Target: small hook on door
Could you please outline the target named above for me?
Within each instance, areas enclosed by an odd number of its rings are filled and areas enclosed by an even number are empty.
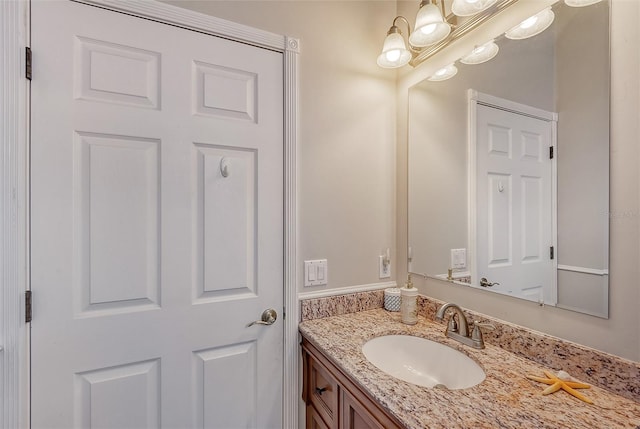
[[[229,176],[229,162],[227,158],[226,157],[222,157],[220,161],[220,169],[221,175],[225,178]]]
[[[500,182],[499,180],[498,185],[498,190],[500,193],[504,191],[504,186],[501,180]]]

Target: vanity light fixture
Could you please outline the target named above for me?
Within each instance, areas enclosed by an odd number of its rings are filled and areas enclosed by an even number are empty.
[[[572,7],[580,7],[589,6],[597,3],[601,1],[602,0],[565,0],[565,4]]]
[[[409,28],[409,22],[402,16],[398,16],[394,20],[392,25],[388,32],[384,42],[382,52],[377,59],[377,63],[380,67],[387,68],[396,68],[404,66],[409,62],[412,56],[410,51],[406,47],[404,39],[400,30],[396,25],[396,21],[400,19],[404,20]]]
[[[432,76],[427,79],[430,81],[443,81],[451,78],[457,74],[458,70],[456,66],[452,63],[436,71]]]
[[[477,46],[468,54],[460,59],[460,62],[464,64],[471,65],[481,64],[490,60],[496,56],[499,50],[498,46],[493,39],[489,41],[482,45]]]
[[[454,1],[451,7],[454,14],[458,16],[471,16],[476,14],[487,9],[495,4],[499,0],[454,0]]]
[[[526,19],[505,33],[506,37],[513,40],[519,40],[529,38],[541,33],[551,25],[555,17],[554,11],[549,7]]]
[[[413,58],[413,54],[417,54],[419,48],[439,43],[447,37],[451,31],[451,24],[445,19],[444,4],[444,0],[422,0],[416,17],[415,30],[411,32],[411,26],[406,18],[402,16],[397,16],[388,32],[383,45],[382,53],[378,56],[377,63],[380,66],[386,68],[396,68],[404,66]],[[409,48],[407,49],[402,33],[395,23],[399,20],[403,21],[407,24]],[[439,1],[440,7],[435,3]],[[488,1],[486,0],[476,0],[479,1]]]
[[[409,63],[413,66],[420,64],[443,49],[449,44],[461,38],[497,14],[516,4],[519,0],[453,0],[451,13],[447,16],[444,3],[452,0],[421,0],[413,28],[404,16],[397,16],[394,21],[386,36],[381,54],[377,57],[377,65],[386,68],[396,68],[401,67]],[[407,38],[405,39],[397,24],[398,20],[404,21],[407,26]],[[468,19],[458,20],[460,16],[469,17]]]
[[[416,18],[414,31],[409,35],[409,43],[415,47],[423,47],[438,43],[446,38],[451,31],[451,25],[444,19],[444,1],[440,0],[442,10],[434,3],[429,0],[423,0],[420,5]]]

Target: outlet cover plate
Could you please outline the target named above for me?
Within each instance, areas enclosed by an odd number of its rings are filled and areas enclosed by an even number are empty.
[[[391,264],[390,260],[385,267],[384,259],[385,261],[385,256],[380,254],[379,259],[379,278],[381,279],[390,278],[391,276]]]

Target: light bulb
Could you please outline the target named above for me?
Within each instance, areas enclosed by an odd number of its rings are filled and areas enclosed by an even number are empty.
[[[522,29],[526,29],[530,28],[534,25],[535,25],[538,20],[538,18],[537,16],[533,16],[529,18],[528,18],[520,24],[520,26]]]
[[[534,36],[541,33],[549,27],[554,20],[555,16],[554,12],[548,7],[535,15],[528,18],[523,21],[522,22],[505,33],[505,35],[508,39],[519,40]]]
[[[394,49],[395,50],[391,50],[385,53],[386,59],[391,62],[395,62],[396,61],[400,58],[401,54],[400,50]]]
[[[498,0],[454,0],[452,4],[451,9],[454,14],[458,16],[472,16],[484,11],[488,9],[496,4]]]
[[[458,70],[453,63],[449,65],[438,70],[430,77],[427,79],[430,81],[443,81],[448,79],[452,77],[457,74]]]
[[[430,25],[423,26],[420,30],[423,34],[427,35],[433,33],[435,30],[437,26],[437,24],[428,24]]]
[[[565,2],[568,6],[575,7],[581,7],[588,6],[592,5],[601,1],[602,0],[565,0]]]
[[[471,65],[480,64],[490,60],[496,56],[499,50],[498,46],[493,39],[481,45],[476,47],[467,55],[461,58],[460,61],[461,63]]]
[[[474,54],[480,54],[486,50],[486,46],[482,45],[475,48],[472,52]]]

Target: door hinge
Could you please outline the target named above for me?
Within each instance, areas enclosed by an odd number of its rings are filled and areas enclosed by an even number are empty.
[[[554,159],[554,148],[555,147],[551,146],[549,148],[549,157],[550,159]]]
[[[550,259],[553,260],[555,255],[553,254],[555,253],[554,250],[554,246],[551,246],[550,249]]]
[[[26,79],[31,80],[32,80],[32,52],[30,47],[26,47],[25,52],[25,75]]]
[[[283,306],[283,310],[282,311],[283,315],[282,317],[284,321],[286,318],[286,306]]]
[[[27,323],[31,322],[32,318],[32,292],[30,291],[26,291],[25,294],[25,323]]]

